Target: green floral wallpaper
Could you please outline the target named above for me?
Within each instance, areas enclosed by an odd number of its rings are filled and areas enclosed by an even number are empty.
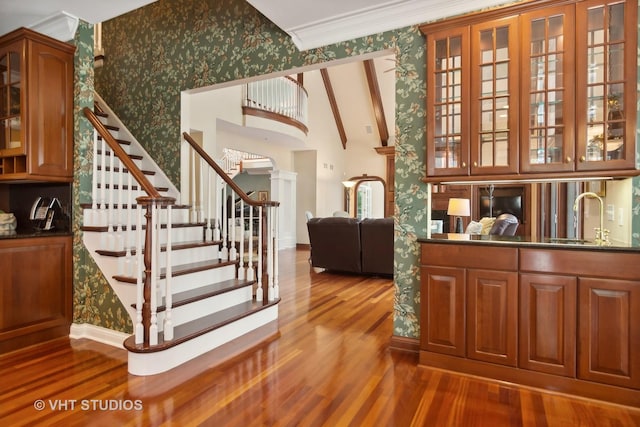
[[[92,324],[123,332],[129,333],[133,332],[132,323],[124,307],[111,288],[82,242],[82,208],[81,203],[91,202],[91,182],[93,158],[93,129],[82,113],[83,107],[92,107],[94,95],[93,32],[93,26],[84,22],[80,22],[74,42],[76,46],[75,60],[74,109],[74,150],[73,217],[72,222],[73,232],[73,279],[74,283],[73,302],[73,322]]]
[[[401,336],[418,337],[418,320],[419,288],[417,235],[426,235],[424,186],[420,180],[424,174],[425,121],[424,116],[425,74],[424,39],[417,27],[411,27],[307,51],[299,52],[287,35],[243,0],[162,0],[103,24],[103,43],[106,57],[105,66],[96,70],[96,89],[115,112],[176,184],[179,180],[180,114],[180,94],[182,90],[319,63],[385,49],[395,49],[398,59],[397,73],[396,142],[396,195],[396,272],[395,333]],[[100,322],[116,323],[117,319],[104,315]],[[84,274],[97,277],[92,267]],[[81,200],[88,201],[88,196],[81,195]]]
[[[103,43],[106,55],[105,65],[95,71],[95,87],[175,184],[179,181],[180,109],[180,91],[217,83],[345,58],[384,49],[394,49],[397,55],[396,110],[396,161],[395,182],[396,206],[394,335],[413,338],[419,337],[419,248],[417,238],[426,235],[426,186],[420,181],[425,172],[425,42],[417,27],[413,26],[306,51],[299,52],[287,35],[243,0],[161,0],[103,24]],[[85,322],[129,332],[132,324],[122,317],[123,309],[84,249],[77,245],[75,252],[75,322]],[[78,125],[76,155],[77,175],[75,185],[77,206],[90,200],[88,189],[91,172],[88,168],[90,134]],[[640,178],[634,180],[634,244],[640,244]],[[86,70],[86,93],[81,90],[80,102],[90,105],[91,71]]]

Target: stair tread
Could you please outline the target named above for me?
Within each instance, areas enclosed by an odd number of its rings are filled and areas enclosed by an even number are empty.
[[[279,297],[273,301],[248,301],[181,325],[174,327],[174,339],[170,341],[164,341],[162,333],[158,333],[158,344],[154,346],[146,346],[143,344],[135,344],[135,336],[131,336],[125,340],[124,345],[127,350],[136,353],[149,353],[161,351],[178,345],[212,331],[227,325],[235,321],[251,315],[260,311],[278,304],[280,301]]]
[[[155,175],[156,173],[155,171],[145,170],[140,170],[146,175]],[[120,172],[120,168],[118,167],[114,167],[112,172]],[[105,167],[105,172],[110,172],[111,168],[109,166]],[[98,164],[97,169],[97,170],[101,171],[103,166],[99,165]],[[130,169],[124,168],[123,167],[123,172],[128,173]]]
[[[110,190],[112,186],[115,191],[121,188],[118,184],[113,184],[115,185],[111,186],[111,184],[104,184],[104,188]],[[170,189],[167,187],[155,187],[157,191],[162,192],[166,192]],[[132,190],[137,190],[139,189],[139,185],[132,185]],[[122,189],[124,190],[128,190],[130,186],[126,185],[122,185]],[[101,189],[103,185],[102,183],[98,183],[97,188]]]
[[[132,154],[128,154],[129,157],[134,160],[143,160],[144,157],[141,155]],[[111,151],[109,150],[105,150],[105,155],[110,155],[111,153]],[[102,150],[98,149],[97,152],[97,154],[102,155]]]
[[[205,299],[213,296],[218,295],[241,288],[252,285],[256,280],[250,280],[230,279],[220,282],[214,283],[174,294],[172,300],[172,307],[174,308]],[[166,298],[164,298],[157,308],[157,312],[161,312],[166,310]],[[136,308],[136,303],[130,305],[134,308]]]
[[[193,205],[173,204],[175,205],[171,205],[173,210],[178,209],[191,209]],[[94,204],[90,203],[82,203],[81,202],[80,207],[84,209],[92,209]],[[129,205],[125,203],[123,204],[122,205],[123,209],[128,209]],[[106,203],[105,203],[103,208],[108,209],[110,204]],[[119,205],[115,202],[113,206],[115,210],[116,209],[117,209]],[[135,209],[139,205],[135,204],[134,204],[130,206]],[[161,209],[166,209],[166,206],[161,206]]]
[[[93,232],[108,232],[108,226],[81,226],[80,228],[82,231]],[[171,228],[177,228],[200,227],[204,227],[206,223],[202,222],[196,223],[173,223]],[[125,231],[127,230],[127,226],[123,225],[121,230]],[[161,224],[161,229],[166,229],[166,224]],[[137,225],[132,225],[130,230],[135,230]],[[114,228],[116,228],[118,224],[113,224]],[[145,225],[143,225],[143,229],[147,229]]]
[[[215,241],[203,241],[199,241],[181,242],[182,243],[172,245],[172,250],[179,250],[202,247],[213,246],[221,244],[223,240]],[[100,255],[107,256],[118,257],[122,257],[126,256],[126,249],[119,251],[107,250],[99,249],[95,251]],[[131,255],[137,254],[135,248],[131,248],[130,251]],[[161,251],[166,251],[166,245],[161,245]]]
[[[131,145],[131,141],[117,138],[114,138],[116,142],[117,142],[121,145]],[[102,140],[102,137],[100,136],[98,136],[98,140]],[[106,127],[108,127],[107,125]]]
[[[215,259],[213,260],[200,261],[192,263],[178,265],[172,267],[172,277],[208,270],[238,264],[239,260],[228,260]],[[120,275],[116,275],[112,277],[117,281],[136,284],[136,277]],[[166,278],[166,268],[163,268],[160,273],[159,278],[162,279]]]

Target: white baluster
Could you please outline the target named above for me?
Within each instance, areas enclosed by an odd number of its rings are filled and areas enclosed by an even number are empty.
[[[114,171],[113,173],[115,154],[111,149],[109,159],[109,191],[108,216],[108,225],[107,246],[108,250],[115,250],[115,230],[113,225],[114,217],[113,219],[114,213]]]
[[[126,248],[125,263],[124,269],[125,275],[129,276],[133,276],[133,267],[134,263],[132,257],[132,251],[131,253],[133,226],[132,222],[133,202],[132,175],[129,171],[127,179],[128,180],[127,201],[127,213],[126,236],[126,240],[125,244]]]
[[[166,226],[167,232],[166,255],[166,267],[165,290],[165,307],[164,338],[167,342],[173,339],[172,305],[172,244],[171,235],[172,225],[170,219]],[[171,218],[171,212],[172,208],[170,204],[167,208],[167,214],[168,218]]]
[[[98,187],[97,189],[98,181],[98,133],[94,128],[93,137],[93,153],[92,176],[92,206],[90,212],[85,217],[85,225],[93,226],[98,224],[98,210]]]
[[[158,275],[158,263],[159,259],[158,254],[158,248],[157,244],[159,237],[158,228],[158,221],[157,205],[154,203],[151,207],[151,248],[147,248],[151,250],[151,295],[150,300],[151,318],[149,330],[149,345],[157,345],[158,341],[157,308],[157,293],[158,287],[157,283]]]
[[[196,187],[196,167],[195,167],[197,159],[195,150],[191,147],[190,154],[190,160],[191,158],[190,166],[191,184],[190,182],[191,190],[191,202],[190,200],[191,208],[191,216],[190,223],[197,223],[197,214]]]
[[[120,159],[117,159],[118,167],[119,171],[118,176],[118,206],[117,211],[117,223],[116,246],[116,250],[120,251],[124,250],[124,240],[122,222],[123,197],[124,193],[123,186],[123,177],[124,165]]]
[[[274,207],[275,216],[274,221],[274,252],[273,275],[274,299],[279,298],[279,268],[278,264],[279,258],[279,242],[278,244],[279,236],[279,207]]]
[[[246,279],[246,273],[244,261],[244,246],[245,238],[244,215],[244,200],[241,199],[240,204],[240,227],[241,237],[239,243],[240,252],[239,261],[238,278],[242,280]]]
[[[220,252],[220,259],[227,261],[229,260],[229,250],[227,246],[228,220],[226,211],[227,207],[226,196],[226,185],[223,181],[222,186],[222,220],[221,224],[222,230],[222,248]]]
[[[257,266],[257,282],[256,297],[256,301],[263,301],[262,275],[262,246],[263,244],[262,239],[263,219],[262,212],[264,207],[260,205],[258,213],[259,214],[258,239],[258,243]]]
[[[229,250],[229,260],[234,261],[237,259],[236,238],[236,212],[235,199],[236,193],[231,191],[231,210],[230,214],[231,218],[231,223],[230,221],[231,227],[230,231],[231,237],[231,242]]]
[[[255,274],[253,264],[253,230],[254,226],[253,221],[253,217],[254,207],[250,205],[249,214],[249,231],[248,258],[247,275],[246,280],[254,280]]]
[[[205,226],[204,224],[205,229],[205,233],[204,237],[205,241],[210,241],[212,238],[211,210],[211,168],[207,166],[206,193],[205,191],[206,197],[206,203]]]
[[[142,311],[144,290],[144,285],[142,279],[143,264],[142,245],[142,217],[143,217],[141,205],[137,205],[137,212],[136,243],[136,315],[135,338],[136,345],[143,343],[144,335]]]
[[[199,176],[199,190],[198,211],[197,222],[201,223],[204,219],[204,179],[205,163],[203,158],[199,158],[200,165]]]
[[[107,216],[108,212],[105,205],[106,201],[106,166],[107,162],[106,145],[104,138],[101,138],[101,176],[100,180],[101,186],[100,196],[99,213],[99,225],[103,226],[107,225],[108,220]]]
[[[267,217],[268,224],[267,233],[267,263],[268,285],[268,301],[274,301],[273,278],[273,246],[273,207],[269,206],[267,209],[268,214]]]

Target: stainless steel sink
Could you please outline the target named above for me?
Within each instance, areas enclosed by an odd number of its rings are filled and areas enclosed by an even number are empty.
[[[549,238],[546,240],[550,243],[572,244],[592,244],[594,243],[588,240],[575,238],[562,238],[556,237],[558,238]]]

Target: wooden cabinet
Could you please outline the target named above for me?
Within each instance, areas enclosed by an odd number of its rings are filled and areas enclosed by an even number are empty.
[[[520,115],[522,158],[521,167],[524,172],[574,171],[575,154],[574,115],[575,83],[575,52],[574,5],[541,9],[520,16],[523,42],[521,64],[522,76],[522,102],[520,108]]]
[[[460,268],[430,267],[422,269],[421,288],[421,303],[426,305],[426,309],[421,311],[421,348],[430,351],[459,356],[465,356],[465,270]]]
[[[576,5],[576,27],[577,31],[576,50],[576,85],[578,89],[576,101],[576,128],[577,170],[592,170],[627,169],[635,167],[636,139],[637,19],[637,2],[628,1],[624,2],[617,1],[589,0]]]
[[[512,366],[517,366],[517,336],[518,314],[518,280],[516,272],[511,272],[491,270],[474,270],[468,270],[467,291],[467,358]]]
[[[2,76],[0,83],[0,181],[28,180],[33,181],[54,181],[71,182],[73,174],[73,55],[76,47],[58,41],[22,27],[0,38],[0,72]]]
[[[467,175],[469,171],[469,71],[470,49],[469,26],[459,27],[427,34],[427,67],[429,71],[427,77],[427,165],[428,175],[438,176],[457,175]]]
[[[597,278],[579,278],[579,354],[578,377],[582,379],[626,387],[640,389],[640,317],[640,281],[616,280]]]
[[[518,120],[517,107],[519,99],[518,17],[510,17],[471,26],[471,67],[469,71],[471,84],[470,108],[471,112],[469,122],[471,130],[470,136],[471,174],[478,175],[514,173],[518,172]]]
[[[514,366],[517,362],[517,275],[515,271],[517,264],[517,251],[512,248],[488,248],[481,256],[472,254],[473,247],[446,245],[430,245],[427,251],[423,246],[422,259],[424,264],[421,269],[421,291],[423,308],[421,316],[421,348],[427,351]]]
[[[520,292],[519,339],[519,366],[526,369],[558,375],[572,377],[576,376],[576,321],[577,281],[575,277],[559,275],[525,273],[520,275],[519,282]]]
[[[570,1],[543,0],[450,19],[421,26],[427,42],[427,180],[434,181],[439,177],[470,177],[475,180],[490,177],[516,178],[526,174],[554,174],[562,177],[565,173],[606,171],[622,173],[635,168],[636,139],[637,19],[637,2],[608,0]]]
[[[58,337],[68,336],[72,317],[72,236],[55,236],[30,238],[0,239],[0,269],[3,273],[0,278],[0,353],[11,351],[46,340]]]
[[[445,241],[435,238],[421,242],[420,347],[420,363],[441,368],[635,406],[640,400],[640,284],[637,274],[637,251],[612,250],[601,248],[568,249],[554,245],[507,245],[503,243]]]

